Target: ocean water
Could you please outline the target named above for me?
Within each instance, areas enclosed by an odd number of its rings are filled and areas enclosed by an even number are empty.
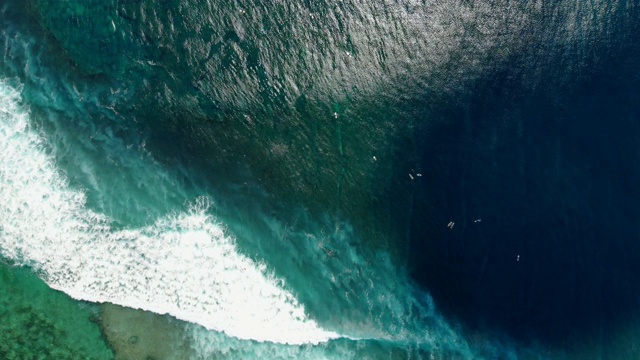
[[[251,2],[247,1],[5,0],[0,4],[0,257],[0,358],[196,359],[640,359],[640,286],[635,279],[640,267],[638,191],[640,123],[640,5],[633,1],[548,2],[540,1],[433,1]]]

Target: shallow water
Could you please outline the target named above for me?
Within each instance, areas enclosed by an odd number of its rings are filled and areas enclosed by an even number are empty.
[[[0,297],[8,309],[25,307],[43,322],[26,326],[19,310],[6,311],[9,343],[30,343],[29,331],[55,331],[53,346],[0,348],[0,356],[23,358],[50,350],[72,357],[119,358],[243,358],[616,359],[637,357],[639,287],[633,280],[638,266],[636,197],[638,117],[638,9],[634,2],[593,1],[588,4],[496,1],[480,5],[467,2],[299,2],[170,2],[9,0],[1,5],[3,61],[0,70],[0,249],[4,278],[27,278],[26,286],[10,280],[5,286],[17,295]],[[28,305],[31,289],[38,289],[41,300],[65,304],[74,315],[62,320],[46,306]]]

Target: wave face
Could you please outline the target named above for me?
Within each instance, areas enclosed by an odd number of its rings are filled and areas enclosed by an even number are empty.
[[[364,353],[359,343],[381,343],[382,350],[375,348],[373,353],[401,351],[441,354],[465,353],[469,351],[463,340],[436,315],[428,297],[420,301],[384,256],[378,256],[376,268],[372,269],[344,237],[347,233],[334,228],[338,235],[313,241],[315,235],[305,232],[298,234],[270,220],[275,233],[282,238],[282,231],[289,231],[289,239],[306,238],[306,247],[299,244],[283,250],[296,257],[300,252],[318,262],[310,274],[292,272],[289,276],[322,282],[309,284],[315,298],[306,295],[308,302],[327,329],[323,328],[311,317],[283,280],[274,275],[267,264],[257,262],[241,254],[229,230],[210,214],[212,203],[208,197],[195,198],[186,211],[169,214],[140,229],[115,227],[111,219],[90,209],[83,191],[72,188],[61,171],[57,169],[42,134],[31,125],[30,114],[21,104],[20,91],[0,81],[0,145],[5,150],[0,157],[0,195],[7,200],[1,204],[0,254],[15,265],[29,266],[51,287],[79,300],[111,303],[173,316],[203,326],[190,328],[191,339],[203,356],[223,353],[232,358],[252,358],[262,353],[285,358],[294,354],[300,358],[357,358]],[[330,347],[282,348],[273,344],[295,345],[324,343],[334,339],[343,339]],[[328,299],[316,292],[324,288],[331,294]],[[255,340],[274,344],[245,343],[239,340]],[[227,335],[209,332],[205,329],[221,332]]]

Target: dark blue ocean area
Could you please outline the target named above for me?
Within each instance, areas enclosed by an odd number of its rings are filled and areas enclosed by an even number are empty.
[[[640,10],[639,1],[384,0],[380,1],[116,0],[0,0],[0,359],[316,359],[565,360],[640,359]]]

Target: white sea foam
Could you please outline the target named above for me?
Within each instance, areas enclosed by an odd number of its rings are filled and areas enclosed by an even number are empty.
[[[45,150],[43,137],[30,127],[27,110],[21,108],[19,92],[0,81],[0,254],[18,263],[33,266],[51,287],[62,291],[75,298],[95,302],[107,302],[171,315],[239,338],[290,344],[318,343],[337,337],[336,333],[323,330],[307,316],[303,307],[285,287],[283,282],[269,273],[266,267],[239,253],[233,240],[213,218],[206,213],[208,199],[200,198],[188,211],[167,216],[144,228],[116,230],[111,226],[108,218],[85,207],[85,195],[80,191],[72,189]]]

